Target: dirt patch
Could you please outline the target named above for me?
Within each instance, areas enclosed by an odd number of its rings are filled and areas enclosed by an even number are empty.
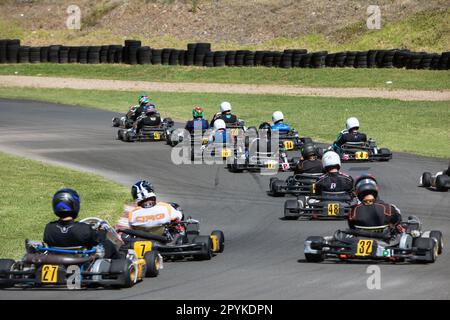
[[[280,85],[258,85],[236,84],[202,83],[177,83],[134,81],[108,80],[67,78],[49,77],[17,76],[0,76],[0,86],[7,87],[59,88],[95,90],[149,91],[172,92],[188,92],[250,94],[264,94],[287,95],[312,96],[352,98],[378,98],[395,99],[409,101],[450,101],[450,90],[431,91],[419,90],[394,90],[359,88],[317,88],[296,86]]]

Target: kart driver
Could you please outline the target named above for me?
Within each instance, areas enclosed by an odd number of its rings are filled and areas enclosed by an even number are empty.
[[[187,130],[190,134],[194,134],[194,130],[200,131],[200,129],[202,133],[209,129],[209,125],[208,121],[204,118],[204,111],[202,107],[196,106],[192,111],[193,119],[188,121],[185,126],[185,130]]]
[[[318,159],[315,146],[311,142],[304,145],[302,152],[302,156],[300,160],[294,170],[294,174],[313,173],[322,173],[324,172],[323,168],[322,161]]]
[[[228,102],[222,102],[220,105],[220,112],[214,115],[210,123],[210,127],[213,127],[216,120],[219,119],[223,120],[227,125],[231,125],[236,124],[239,120],[236,115],[232,114],[231,111],[231,104]]]
[[[353,178],[350,176],[339,171],[341,166],[341,161],[339,155],[333,151],[328,151],[323,154],[322,160],[322,164],[326,172],[323,176],[321,176],[315,184],[315,193],[319,195],[324,191],[327,192],[342,192],[344,191],[350,193],[353,189]]]
[[[146,231],[151,231],[156,228],[173,221],[181,221],[183,218],[183,214],[177,205],[163,202],[157,202],[155,193],[152,186],[149,182],[144,180],[145,181],[139,181],[134,184],[131,189],[132,196],[136,203],[137,207],[130,211],[128,215],[128,223],[131,228],[134,229]]]
[[[60,218],[58,220],[47,224],[44,231],[44,242],[51,247],[84,247],[89,249],[101,243],[105,250],[105,258],[109,258],[113,259],[120,258],[119,254],[115,246],[110,240],[106,239],[106,230],[94,231],[91,226],[85,223],[75,222],[79,212],[80,206],[80,199],[78,193],[72,189],[65,188],[56,192],[53,197],[52,204],[54,213]]]
[[[214,129],[211,133],[209,137],[208,144],[214,143],[226,143],[230,142],[230,136],[226,129],[226,125],[225,121],[221,119],[217,119],[214,123]]]
[[[384,202],[378,198],[379,189],[377,181],[372,175],[363,175],[356,180],[355,187],[357,196],[361,203],[355,206],[350,213],[348,219],[348,224],[351,229],[362,229],[368,231],[381,231],[387,228],[392,231],[404,232],[404,230],[400,223],[401,223],[402,219],[400,211],[396,206]]]
[[[140,129],[144,126],[159,127],[161,124],[161,117],[157,110],[156,109],[155,105],[151,104],[147,104],[146,106],[145,104],[145,113],[140,116],[136,121],[135,123],[136,133],[139,133]]]
[[[334,151],[339,152],[342,150],[341,147],[344,144],[348,142],[367,142],[367,136],[363,133],[359,133],[359,121],[356,117],[351,117],[346,120],[346,128],[340,134],[335,142],[333,143],[332,148]]]
[[[142,115],[142,114],[145,110],[147,105],[150,104],[151,99],[147,96],[143,95],[140,95],[138,99],[138,105],[132,106],[128,112],[126,116],[126,118],[134,122],[138,119],[138,117]]]
[[[279,134],[286,134],[290,132],[291,131],[291,127],[287,124],[284,123],[284,116],[282,112],[280,111],[275,111],[272,115],[272,120],[273,124],[271,125],[271,129],[279,131]]]

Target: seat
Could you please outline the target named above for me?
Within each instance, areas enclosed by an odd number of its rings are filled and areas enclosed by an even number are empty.
[[[85,257],[81,257],[76,255],[53,254],[52,254],[27,253],[24,258],[24,262],[28,264],[43,265],[43,264],[58,265],[79,265],[94,261],[95,257],[93,255]]]

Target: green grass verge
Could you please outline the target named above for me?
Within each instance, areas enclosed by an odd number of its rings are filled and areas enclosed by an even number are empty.
[[[81,199],[81,206],[80,217],[97,216],[105,219],[112,223],[116,222],[123,209],[123,205],[129,198],[129,189],[95,175],[83,173],[57,166],[49,165],[40,162],[0,153],[0,177],[2,177],[2,188],[0,188],[0,258],[20,258],[24,253],[24,239],[42,240],[44,227],[49,222],[57,219],[52,211],[51,202],[54,191],[64,187],[69,187],[78,191]]]
[[[434,70],[377,69],[341,69],[335,68],[313,69],[287,69],[258,67],[246,68],[230,67],[214,68],[175,66],[149,65],[115,65],[43,64],[17,64],[13,65],[0,65],[0,75],[17,75],[66,77],[100,79],[136,80],[167,82],[231,83],[244,84],[297,85],[311,87],[359,87],[376,88],[438,90],[450,88],[450,72]],[[388,85],[386,81],[394,82]]]
[[[216,112],[221,101],[227,100],[232,103],[234,112],[247,121],[247,125],[258,125],[264,121],[270,120],[273,111],[282,109],[288,122],[298,129],[301,135],[310,136],[319,141],[332,142],[343,128],[346,118],[353,116],[358,117],[361,123],[361,130],[378,141],[380,146],[390,148],[395,151],[409,152],[424,155],[442,157],[450,157],[450,148],[448,142],[450,138],[450,102],[426,102],[391,100],[387,99],[309,97],[270,95],[223,94],[201,93],[176,93],[152,92],[151,96],[164,117],[170,116],[176,119],[189,119],[193,105],[203,106],[209,119]],[[51,102],[93,107],[122,113],[126,111],[127,107],[136,101],[139,92],[60,89],[34,89],[18,90],[14,88],[0,88],[0,97],[41,100]]]

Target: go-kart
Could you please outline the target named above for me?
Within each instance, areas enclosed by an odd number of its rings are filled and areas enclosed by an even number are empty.
[[[306,196],[302,195],[298,196],[296,200],[286,200],[284,206],[284,218],[287,220],[296,220],[300,218],[327,220],[342,220],[347,218],[352,206],[355,202],[353,195],[346,192],[324,192],[320,195],[316,195]],[[315,192],[313,184],[313,192]]]
[[[423,232],[421,229],[421,224],[417,217],[411,216],[402,226],[407,230],[404,233],[393,235],[387,226],[371,228],[358,227],[354,229],[340,230],[336,231],[334,235],[325,237],[315,236],[308,237],[305,241],[304,246],[304,254],[307,262],[321,262],[328,258],[337,259],[341,261],[352,260],[375,260],[393,262],[405,262],[434,263],[443,249],[443,240],[441,231],[429,231]]]
[[[210,260],[214,255],[224,251],[224,244],[225,240],[223,232],[219,230],[212,231],[210,235],[200,235],[199,228],[199,222],[190,218],[185,221],[179,221],[164,225],[156,228],[150,232],[146,230],[137,230],[125,228],[119,228],[117,231],[122,234],[122,239],[130,246],[136,247],[136,243],[142,246],[146,245],[158,251],[165,260],[178,260],[191,257],[195,260]]]
[[[16,286],[27,287],[45,287],[49,286],[66,287],[73,289],[78,289],[84,287],[121,287],[128,288],[140,281],[146,276],[157,276],[162,265],[162,257],[155,251],[139,254],[131,249],[123,249],[123,243],[119,235],[103,220],[96,218],[86,218],[80,222],[89,223],[96,231],[100,228],[107,231],[107,238],[112,241],[121,255],[121,259],[104,259],[104,249],[102,245],[91,248],[75,247],[63,248],[46,246],[43,242],[25,240],[25,246],[26,252],[22,260],[16,261],[9,259],[0,259],[0,288],[8,288]]]
[[[270,179],[269,186],[269,195],[276,197],[280,196],[289,195],[296,195],[294,196],[303,195],[311,195],[313,190],[313,185],[323,173],[304,173],[302,174],[297,174],[289,177],[284,181],[278,178],[274,177]]]
[[[141,142],[156,141],[166,141],[171,133],[171,129],[174,124],[173,120],[170,118],[164,118],[159,126],[153,126],[143,125],[138,131],[134,128],[126,129],[119,129],[117,135],[118,140],[126,142],[133,142],[137,141]]]
[[[367,161],[389,161],[392,157],[392,153],[389,149],[385,148],[378,148],[375,140],[370,139],[366,142],[348,142],[344,144],[340,147],[340,152],[341,160],[344,161],[360,162]]]
[[[419,180],[420,186],[427,188],[434,188],[438,191],[448,191],[450,188],[450,176],[441,171],[433,175],[429,172],[424,172],[420,178],[420,182]]]

